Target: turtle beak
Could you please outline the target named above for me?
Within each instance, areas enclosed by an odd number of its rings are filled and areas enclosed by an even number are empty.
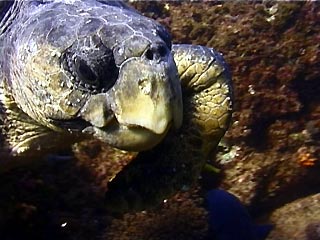
[[[142,60],[138,58],[133,58],[121,66],[119,78],[120,80],[113,90],[114,98],[114,103],[112,107],[116,117],[119,123],[128,127],[135,126],[144,128],[156,134],[160,135],[165,133],[172,123],[178,128],[181,124],[182,120],[182,100],[180,84],[174,64],[169,64],[166,62],[160,62],[156,64]]]
[[[162,140],[172,125],[176,128],[180,127],[182,123],[182,96],[181,92],[180,81],[177,75],[177,70],[171,55],[169,55],[169,61],[161,61],[156,64],[141,58],[133,58],[129,59],[121,65],[118,80],[112,89],[104,94],[94,96],[89,100],[87,105],[82,112],[82,118],[91,123],[93,127],[88,127],[83,131],[92,134],[101,140],[108,143],[113,146],[124,150],[139,151],[150,149]]]

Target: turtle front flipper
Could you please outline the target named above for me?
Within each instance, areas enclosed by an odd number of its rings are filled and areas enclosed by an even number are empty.
[[[232,110],[232,91],[231,76],[228,67],[221,54],[213,49],[197,45],[188,45],[181,44],[177,45],[173,45],[173,54],[180,78],[183,94],[184,120],[184,124],[188,123],[190,134],[195,133],[195,137],[197,136],[201,138],[201,150],[206,157],[213,151],[228,128],[230,122]]]
[[[161,143],[151,150],[139,153],[138,157],[124,168],[109,184],[106,196],[107,205],[111,211],[141,210],[159,203],[171,195],[182,189],[186,189],[197,180],[204,165],[229,126],[232,107],[232,97],[231,78],[228,68],[221,55],[213,50],[202,46],[184,45],[174,45],[172,50],[180,78],[183,98],[183,123],[179,131],[171,131]]]

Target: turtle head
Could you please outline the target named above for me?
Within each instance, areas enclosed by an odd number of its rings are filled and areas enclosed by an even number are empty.
[[[59,1],[47,2],[45,6],[32,6],[35,12],[21,16],[22,27],[18,24],[10,29],[11,38],[15,40],[9,54],[10,58],[7,64],[15,66],[9,74],[8,80],[12,94],[19,107],[38,123],[56,131],[67,131],[78,135],[93,136],[115,147],[126,150],[139,151],[149,149],[162,140],[172,125],[178,128],[182,121],[182,100],[180,83],[176,67],[171,52],[171,41],[168,33],[161,25],[134,12],[123,7],[114,6],[92,1],[77,1],[70,3]]]
[[[98,94],[91,94],[83,107],[79,113],[80,117],[91,124],[82,131],[92,134],[98,138],[116,147],[127,150],[144,150],[154,146],[165,136],[172,124],[177,128],[181,125],[182,115],[182,106],[180,84],[175,64],[172,57],[168,46],[162,40],[152,41],[148,40],[141,36],[135,36],[134,38],[128,39],[122,43],[114,50],[108,54],[108,49],[102,43],[99,48],[104,48],[108,59],[105,65],[95,64],[88,69],[90,62],[87,58],[88,54],[83,58],[86,63],[81,70],[77,65],[75,71],[84,70],[84,74],[97,76],[96,71],[91,74],[91,70],[95,66],[102,67],[100,72],[105,76],[98,82],[102,85],[97,90]],[[75,54],[80,57],[80,54]]]

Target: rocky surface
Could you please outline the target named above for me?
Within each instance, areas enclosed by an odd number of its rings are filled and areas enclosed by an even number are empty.
[[[270,219],[275,226],[275,228],[268,237],[267,240],[288,239],[315,240],[320,239],[320,221],[319,217],[320,213],[320,193],[314,195],[291,202],[276,210],[271,214]]]
[[[171,30],[174,42],[180,42],[206,45],[221,51],[232,69],[234,83],[235,105],[233,125],[219,148],[216,158],[211,159],[210,164],[221,169],[220,187],[233,193],[248,207],[252,215],[259,221],[275,223],[275,228],[268,239],[318,239],[320,216],[319,212],[320,154],[320,91],[320,4],[313,2],[270,2],[258,3],[205,1],[196,3],[178,1],[166,3],[162,2],[131,2],[138,10],[164,24]],[[76,159],[56,164],[48,161],[44,165],[26,169],[17,169],[1,176],[0,213],[0,239],[7,239],[79,239],[128,239],[132,240],[151,239],[205,239],[207,230],[206,217],[200,187],[184,192],[179,193],[159,206],[147,211],[116,216],[109,215],[103,204],[104,192],[108,180],[133,157],[124,155],[118,166],[112,165],[109,158],[111,150],[95,142],[91,142],[76,147]],[[210,177],[204,180],[206,186],[217,185]]]

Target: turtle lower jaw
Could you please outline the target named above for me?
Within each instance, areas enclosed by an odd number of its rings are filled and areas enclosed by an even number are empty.
[[[82,132],[92,135],[96,138],[114,147],[122,150],[138,152],[147,150],[152,148],[160,142],[166,135],[172,124],[168,124],[167,128],[160,134],[155,133],[151,130],[141,126],[135,125],[119,125],[116,121],[116,123],[103,127],[90,126],[85,128]]]

